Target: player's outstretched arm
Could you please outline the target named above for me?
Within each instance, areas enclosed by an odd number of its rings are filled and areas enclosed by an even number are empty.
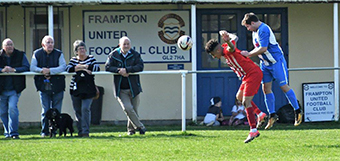
[[[267,47],[258,47],[260,48],[255,48],[251,51],[249,52],[249,56],[248,57],[258,56],[259,55],[267,51]]]
[[[220,30],[222,31],[219,31],[219,33],[221,36],[224,42],[226,42],[228,45],[228,50],[229,52],[233,52],[235,51],[235,47],[233,43],[229,40],[231,40],[230,34],[226,31],[224,30]],[[235,36],[237,37],[236,34]]]
[[[250,57],[257,56],[265,52],[266,50],[267,52],[267,47],[258,47],[260,48],[255,48],[251,51],[250,52],[243,50],[245,51],[241,51],[241,54],[246,57]]]

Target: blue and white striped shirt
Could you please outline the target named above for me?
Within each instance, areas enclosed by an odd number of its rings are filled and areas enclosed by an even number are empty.
[[[281,48],[277,42],[274,34],[271,29],[267,24],[263,23],[259,26],[259,27],[257,31],[253,31],[252,35],[254,47],[258,48],[261,47],[267,47],[267,51],[257,56],[261,59],[261,63],[262,63],[267,66],[274,64],[280,59],[283,57],[283,52]]]

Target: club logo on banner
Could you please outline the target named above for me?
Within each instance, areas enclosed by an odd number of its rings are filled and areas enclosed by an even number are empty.
[[[326,121],[334,121],[334,113],[335,109],[334,104],[334,84],[335,83],[332,82],[328,83],[303,83],[304,104],[305,116],[305,122]]]
[[[111,53],[118,44],[119,40],[122,36],[126,36],[130,38],[132,47],[135,50],[140,53],[145,63],[168,63],[191,62],[191,51],[186,51],[180,50],[177,46],[177,41],[179,37],[185,34],[190,36],[190,15],[189,10],[156,11],[105,11],[85,10],[83,13],[83,38],[88,48],[88,52],[90,55],[94,55],[98,62],[103,63],[107,60],[107,56]]]
[[[185,26],[185,24],[183,20],[180,16],[171,13],[164,16],[160,19],[158,23],[158,27],[162,28],[162,30],[158,32],[158,34],[161,40],[166,43],[169,44],[176,44],[178,39],[183,35],[185,35],[185,31],[182,31],[181,28]],[[178,21],[178,23],[171,23],[173,22],[166,23],[168,19],[170,22],[170,19],[174,19]]]

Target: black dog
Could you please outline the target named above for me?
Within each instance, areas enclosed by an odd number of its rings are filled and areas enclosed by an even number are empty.
[[[65,113],[60,114],[60,113],[57,109],[53,108],[50,108],[46,113],[46,118],[48,119],[49,123],[49,127],[50,137],[51,137],[55,136],[56,132],[56,131],[59,127],[59,136],[61,136],[63,132],[64,134],[65,137],[66,135],[66,131],[68,128],[72,137],[74,135],[72,135],[74,131],[73,124],[73,120],[70,115],[69,115]]]

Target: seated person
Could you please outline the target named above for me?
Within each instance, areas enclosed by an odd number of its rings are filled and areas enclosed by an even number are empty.
[[[204,119],[203,123],[208,126],[220,126],[224,119],[223,114],[221,108],[222,102],[220,97],[214,97],[210,99],[211,105],[212,106],[210,106],[206,115]]]
[[[244,106],[243,107],[242,102],[236,99],[235,101],[235,105],[233,107],[231,113],[232,111],[232,116],[230,118],[229,122],[229,126],[236,126],[242,124],[246,121],[246,114]]]

